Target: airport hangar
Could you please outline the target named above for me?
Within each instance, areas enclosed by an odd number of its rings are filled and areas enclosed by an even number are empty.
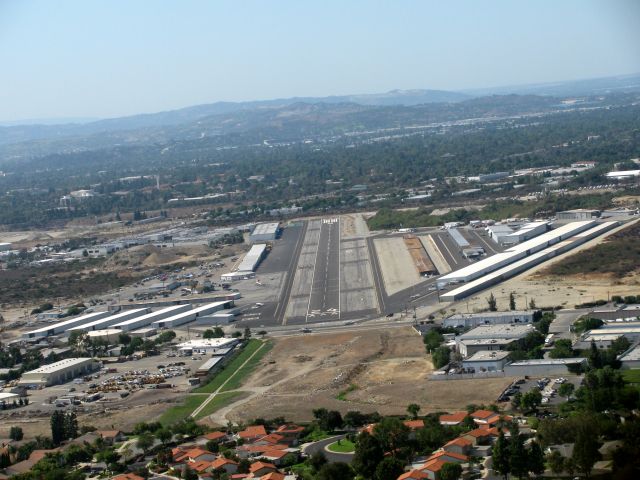
[[[514,276],[538,264],[572,249],[592,239],[617,226],[618,222],[599,223],[595,221],[582,221],[569,223],[497,254],[450,273],[438,279],[437,285],[440,290],[451,284],[464,283],[464,285],[440,295],[441,301],[454,301],[459,300]]]

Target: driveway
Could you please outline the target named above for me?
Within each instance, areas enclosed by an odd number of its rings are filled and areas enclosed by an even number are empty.
[[[346,437],[346,433],[342,435],[334,436],[326,439],[311,443],[305,444],[302,448],[303,453],[310,456],[319,451],[322,452],[330,463],[339,463],[337,462],[350,463],[353,459],[354,453],[337,453],[326,450],[326,447],[331,444]]]

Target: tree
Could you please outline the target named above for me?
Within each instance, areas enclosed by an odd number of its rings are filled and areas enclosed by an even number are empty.
[[[459,480],[462,474],[462,468],[460,464],[456,463],[447,463],[442,466],[440,473],[440,480]]]
[[[392,417],[385,417],[373,428],[373,436],[376,438],[384,452],[389,454],[394,457],[403,457],[407,453],[406,450],[409,445],[409,429],[400,419]]]
[[[356,428],[365,425],[367,422],[368,416],[358,411],[349,411],[343,416],[344,425],[351,428]]]
[[[61,442],[65,440],[65,416],[63,412],[57,410],[52,413],[50,418],[51,434],[51,438],[55,446],[60,445]]]
[[[594,464],[600,458],[599,449],[599,443],[589,423],[585,422],[578,423],[572,458],[576,467],[585,477],[589,477]]]
[[[407,411],[411,416],[413,419],[417,419],[418,415],[419,412],[421,408],[418,404],[412,403],[407,406]]]
[[[341,462],[336,463],[328,463],[321,467],[321,468],[316,476],[316,480],[353,480],[353,472],[349,465]]]
[[[374,476],[375,480],[396,480],[404,471],[404,462],[397,459],[393,457],[386,457],[380,462],[376,468]]]
[[[247,325],[244,330],[244,339],[247,340],[250,338],[251,338],[251,331],[249,327]]]
[[[198,474],[186,464],[185,464],[183,468],[181,478],[184,480],[198,480]]]
[[[511,292],[509,298],[509,304],[510,310],[514,311],[516,310],[516,306],[515,295],[513,292]]]
[[[561,474],[564,470],[564,457],[556,450],[552,450],[546,457],[547,462],[551,470],[555,474]]]
[[[501,430],[492,450],[493,466],[494,470],[501,475],[507,480],[508,476],[511,471],[510,466],[510,455],[509,444],[503,432]]]
[[[436,349],[432,354],[432,360],[435,368],[439,369],[443,367],[449,363],[451,350],[445,346],[441,346]]]
[[[224,332],[221,327],[216,327],[213,329],[208,329],[203,332],[203,338],[205,339],[216,338],[220,338],[224,337]]]
[[[566,383],[561,384],[558,390],[559,395],[560,395],[567,398],[568,402],[569,398],[574,391],[575,387],[573,383],[569,382],[564,382]]]
[[[72,411],[67,413],[64,417],[64,433],[65,439],[72,439],[78,437],[78,427],[77,416],[75,412]]]
[[[543,451],[540,445],[537,441],[533,440],[530,445],[527,456],[528,466],[528,470],[538,476],[543,474],[545,471],[545,464]]]
[[[565,358],[570,358],[574,356],[571,340],[565,339],[560,339],[555,342],[553,349],[550,351],[549,356],[554,359]]]
[[[167,428],[162,428],[156,432],[156,437],[161,441],[162,445],[165,445],[173,436],[172,432]]]
[[[538,307],[536,307],[536,303],[534,298],[532,298],[529,303],[529,308],[530,310],[534,310]]]
[[[377,467],[384,457],[384,452],[380,443],[376,437],[365,431],[358,436],[355,449],[352,465],[356,473],[364,478],[373,478]]]
[[[536,389],[534,389],[522,395],[520,402],[521,411],[526,412],[536,410],[542,401],[542,395],[540,391]]]
[[[327,464],[327,459],[323,452],[320,450],[313,454],[309,459],[309,463],[315,472],[319,472],[324,465]],[[247,468],[247,474],[249,471]],[[239,473],[244,473],[243,471]]]
[[[17,426],[11,426],[9,434],[9,438],[15,441],[19,441],[23,439],[23,431],[21,427]]]
[[[522,435],[518,434],[511,437],[509,444],[509,468],[512,474],[518,478],[522,478],[528,475],[528,466],[527,452],[524,443],[524,439]]]
[[[148,450],[153,446],[154,442],[154,438],[152,434],[148,432],[144,432],[139,435],[136,443],[136,447],[142,450],[146,456]]]
[[[425,345],[427,352],[430,353],[441,345],[444,341],[444,336],[436,329],[430,329],[424,336],[423,341]]]
[[[491,293],[487,300],[489,311],[495,312],[496,310],[497,312],[497,302],[495,297],[493,293]]]

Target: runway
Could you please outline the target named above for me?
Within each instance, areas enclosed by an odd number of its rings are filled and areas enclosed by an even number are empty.
[[[335,316],[340,317],[340,223],[338,218],[321,219],[319,240],[314,265],[314,272],[312,276],[312,283],[306,315],[307,323],[310,318]]]

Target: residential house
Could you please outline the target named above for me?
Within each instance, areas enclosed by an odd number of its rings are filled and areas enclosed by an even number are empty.
[[[456,412],[452,414],[445,414],[440,416],[439,419],[441,425],[449,426],[453,426],[461,424],[466,418],[468,416],[468,412]]]
[[[288,425],[283,425],[279,427],[275,432],[283,437],[283,441],[291,446],[295,446],[298,444],[300,436],[304,433],[304,427],[292,424]]]
[[[144,478],[138,475],[131,473],[123,473],[112,477],[112,480],[145,480]]]
[[[252,478],[260,478],[270,473],[278,471],[275,465],[271,463],[261,462],[263,461],[259,461],[251,464],[249,471],[250,471]]]
[[[499,413],[487,410],[477,410],[471,414],[472,419],[479,425],[490,425],[494,424],[498,422],[500,418],[500,414]]]
[[[428,474],[423,472],[419,470],[412,470],[410,471],[405,473],[399,476],[397,480],[424,480],[429,479],[429,478]]]
[[[463,437],[459,437],[452,440],[445,444],[442,448],[444,451],[461,455],[469,456],[473,443],[469,440]]]
[[[124,433],[118,430],[100,430],[96,432],[103,440],[107,445],[112,445],[119,442],[126,440]]]
[[[266,428],[262,425],[258,425],[256,426],[251,426],[244,428],[246,429],[237,433],[238,437],[246,441],[252,441],[267,435]]]

